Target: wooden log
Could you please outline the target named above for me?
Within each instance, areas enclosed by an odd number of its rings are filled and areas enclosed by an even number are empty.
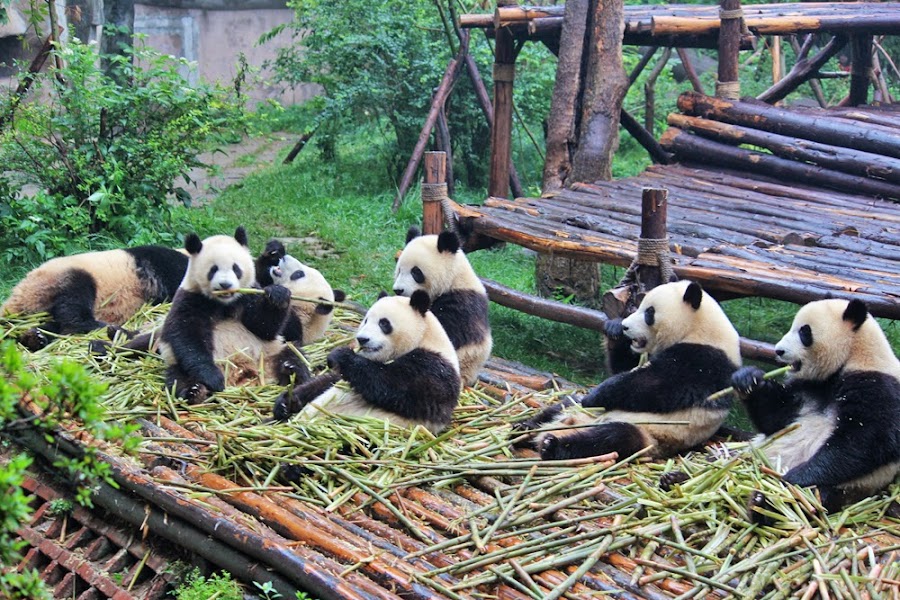
[[[439,113],[436,125],[436,145],[438,150],[445,153],[446,157],[446,171],[445,180],[447,188],[447,196],[452,198],[455,194],[455,183],[453,169],[453,162],[452,141],[446,116],[446,112],[443,107]]]
[[[439,85],[434,94],[431,106],[409,162],[398,186],[398,192],[391,209],[396,211],[400,206],[416,172],[428,142],[431,132],[435,125],[439,113],[445,102],[460,71],[465,56],[468,52],[468,36],[466,35],[458,53],[449,63]]]
[[[513,309],[546,319],[598,331],[603,331],[603,324],[607,319],[606,315],[600,311],[563,303],[523,293],[491,280],[482,279],[491,301]]]
[[[669,125],[684,130],[689,130],[720,142],[735,144],[749,144],[766,148],[777,156],[803,163],[810,163],[830,169],[863,177],[883,179],[900,185],[900,160],[875,154],[813,142],[800,138],[781,135],[715,121],[672,113],[668,119]]]
[[[738,76],[740,41],[742,26],[741,0],[720,0],[720,9],[721,27],[719,37],[718,60],[718,79],[716,85],[716,96],[734,99],[740,98],[740,84]]]
[[[571,171],[571,150],[576,144],[577,107],[580,101],[582,74],[582,56],[587,28],[589,0],[569,0],[566,4],[567,9],[562,30],[560,53],[558,60],[550,111],[548,117],[545,160],[543,173],[542,192],[546,194],[556,192],[564,187]]]
[[[895,12],[886,12],[882,15],[838,15],[831,17],[804,16],[762,17],[745,16],[744,23],[752,31],[759,35],[787,35],[803,33],[830,32],[897,35],[900,31],[900,16]],[[651,30],[654,36],[670,35],[674,36],[691,35],[700,36],[712,34],[720,28],[719,19],[672,16],[653,16]]]
[[[4,128],[6,123],[12,119],[16,109],[33,84],[37,74],[42,70],[45,63],[50,54],[53,47],[53,42],[56,38],[50,34],[44,41],[39,51],[30,64],[27,73],[18,84],[10,99],[6,114],[0,116],[0,129]]]
[[[705,94],[703,87],[695,70],[689,56],[684,48],[678,48],[677,52],[685,71],[686,76],[691,83],[694,91],[701,94]]]
[[[847,105],[852,106],[865,105],[868,100],[868,92],[871,79],[872,61],[873,39],[871,35],[863,34],[851,35],[850,42],[852,53],[850,88]]]
[[[760,174],[776,177],[782,177],[809,184],[900,200],[900,186],[889,183],[843,173],[817,166],[803,164],[762,153],[743,149],[713,141],[690,134],[676,128],[669,128],[660,141],[663,148],[674,153],[679,160],[691,160],[707,164],[721,165]]]
[[[465,57],[465,65],[474,89],[477,100],[486,118],[489,127],[493,129],[494,118],[492,102],[474,59],[471,54],[467,53]],[[523,191],[517,171],[511,159],[510,158],[509,171],[509,177],[510,187],[514,195],[517,197],[524,195]]]
[[[812,79],[825,64],[845,46],[847,41],[847,37],[838,35],[833,37],[812,59],[802,58],[798,60],[786,77],[776,83],[757,97],[758,100],[772,104],[781,100],[803,83]],[[820,86],[817,98],[821,92]]]
[[[643,52],[637,65],[633,69],[629,75],[628,79],[629,81],[629,88],[637,79],[658,50],[659,46],[650,46]]]
[[[302,151],[309,140],[314,134],[318,127],[317,125],[315,128],[301,135],[301,136],[286,156],[282,164],[291,164],[298,154]]]
[[[493,101],[494,123],[491,135],[490,169],[488,191],[489,195],[505,197],[509,194],[509,166],[511,158],[511,143],[513,108],[513,89],[515,56],[514,39],[511,32],[506,29],[497,30],[495,41],[495,52],[493,77],[494,83],[494,94]]]
[[[622,36],[624,29],[623,0],[592,0],[588,18],[589,40],[580,126],[578,133],[578,145],[572,159],[571,181],[611,180],[612,157],[618,145],[619,120],[628,83],[622,62]]]
[[[867,127],[850,126],[836,119],[823,118],[822,113],[812,112],[808,115],[798,112],[766,105],[722,100],[686,91],[678,98],[678,108],[683,113],[750,127],[784,135],[790,135],[841,147],[847,147],[900,159],[900,134],[890,128],[873,124]]]
[[[427,235],[440,233],[443,229],[442,195],[446,195],[446,175],[447,155],[443,152],[426,152],[424,156],[424,183],[422,189],[423,215],[423,233]]]
[[[637,141],[647,150],[654,163],[661,164],[668,164],[672,162],[672,156],[661,147],[651,132],[647,131],[634,117],[623,108],[620,114],[620,123],[632,136]]]
[[[655,138],[655,85],[660,75],[671,57],[672,48],[666,47],[662,55],[646,79],[644,87],[645,99],[645,127],[651,137]]]

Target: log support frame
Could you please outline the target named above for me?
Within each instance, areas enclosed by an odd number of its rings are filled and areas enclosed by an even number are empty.
[[[495,38],[495,57],[493,70],[494,90],[493,101],[494,123],[492,128],[489,184],[488,191],[489,196],[509,197],[509,168],[511,157],[511,141],[513,110],[513,87],[515,68],[515,39],[510,29],[505,27],[497,30]]]

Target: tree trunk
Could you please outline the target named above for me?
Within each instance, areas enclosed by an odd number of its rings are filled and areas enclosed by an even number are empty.
[[[622,63],[622,38],[624,30],[624,11],[623,0],[592,0],[588,17],[590,42],[588,46],[587,69],[585,74],[582,116],[578,136],[578,147],[573,157],[572,180],[582,182],[611,179],[612,157],[618,146],[618,133],[620,113],[628,84],[628,79]]]

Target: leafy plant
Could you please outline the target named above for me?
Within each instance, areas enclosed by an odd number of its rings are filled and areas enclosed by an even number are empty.
[[[81,365],[68,361],[57,363],[42,379],[32,373],[13,342],[7,341],[0,344],[0,432],[4,439],[15,438],[24,431],[37,430],[50,440],[54,438],[57,426],[63,419],[77,421],[88,434],[96,439],[120,441],[127,451],[135,451],[141,439],[131,435],[137,427],[133,425],[105,422],[105,411],[99,401],[106,388],[105,384],[97,383]],[[29,499],[21,488],[25,473],[32,461],[28,455],[17,453],[7,462],[0,465],[0,597],[14,599],[49,598],[35,570],[18,572],[11,569],[19,559],[23,542],[16,540],[16,531],[30,517]],[[98,460],[96,449],[87,445],[81,458],[61,459],[54,464],[80,483],[74,499],[80,504],[91,507],[91,490],[98,481],[111,481],[109,465]],[[27,397],[37,409],[36,414],[20,411],[20,400]]]
[[[0,180],[0,246],[6,259],[42,259],[68,251],[75,240],[84,245],[104,237],[130,242],[160,241],[171,220],[171,196],[189,204],[191,195],[175,184],[180,177],[187,182],[190,169],[202,165],[196,157],[224,132],[232,130],[242,120],[239,103],[229,102],[223,91],[203,84],[190,86],[181,72],[188,64],[142,46],[126,49],[126,54],[105,57],[111,68],[108,74],[100,70],[97,55],[92,47],[74,40],[53,50],[63,64],[38,75],[33,86],[34,101],[21,103],[13,111],[13,99],[0,103],[0,114],[14,114],[14,119],[0,135],[0,164],[5,165]],[[27,183],[37,187],[38,193],[25,196],[18,191]]]
[[[243,593],[241,587],[238,583],[232,580],[231,576],[228,572],[214,573],[207,578],[202,575],[198,569],[194,568],[187,575],[183,584],[172,592],[176,600],[207,600],[211,598],[218,600],[243,600]]]

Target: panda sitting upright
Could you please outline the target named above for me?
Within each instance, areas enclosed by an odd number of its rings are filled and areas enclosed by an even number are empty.
[[[254,281],[254,262],[248,249],[246,231],[239,226],[233,237],[222,235],[213,236],[202,241],[196,234],[191,234],[184,240],[189,259],[186,273],[163,325],[158,344],[160,352],[167,364],[167,386],[175,386],[176,395],[192,402],[203,401],[210,393],[222,391],[226,383],[225,375],[215,363],[215,358],[232,357],[236,372],[245,367],[254,371],[263,358],[269,373],[285,384],[293,374],[306,373],[306,368],[286,346],[280,336],[290,312],[290,290],[280,285],[268,285],[262,295],[244,295],[233,290],[250,287]]]
[[[347,347],[336,348],[327,356],[331,371],[296,387],[280,396],[275,403],[274,416],[281,421],[298,412],[306,419],[327,414],[365,416],[383,419],[402,426],[421,425],[436,434],[449,425],[461,388],[457,356],[447,334],[429,309],[430,302],[426,292],[416,291],[409,298],[398,296],[382,296],[367,312],[357,332],[358,353]],[[349,388],[338,383],[342,379]]]
[[[551,406],[532,419],[516,425],[514,432],[539,430],[544,425],[574,428],[533,432],[523,445],[534,447],[544,459],[571,459],[617,452],[622,459],[650,446],[650,456],[663,457],[688,449],[709,439],[717,430],[727,415],[730,405],[728,400],[708,402],[707,397],[728,385],[732,374],[740,365],[739,336],[719,305],[694,282],[682,281],[660,285],[647,293],[636,312],[621,321],[621,329],[631,341],[631,348],[637,353],[647,353],[648,361],[643,366],[611,376],[593,389],[576,405],[570,401]],[[600,413],[588,414],[579,407],[606,409]]]
[[[446,331],[458,355],[462,382],[466,385],[474,384],[481,368],[490,356],[492,345],[492,340],[488,314],[488,297],[485,289],[460,247],[459,237],[453,232],[445,231],[438,235],[422,235],[415,226],[408,230],[405,246],[398,260],[395,271],[394,292],[398,295],[409,296],[417,290],[423,290],[429,295],[432,311]]]
[[[10,296],[0,307],[0,315],[49,312],[50,321],[24,333],[18,341],[34,352],[46,346],[50,340],[46,333],[67,334],[85,333],[111,325],[117,327],[130,319],[144,303],[158,304],[172,299],[184,275],[188,261],[187,255],[179,251],[159,246],[141,246],[132,248],[92,252],[54,258],[28,273],[13,289]]]
[[[784,384],[764,379],[762,371],[755,367],[745,367],[734,374],[732,381],[754,424],[763,435],[769,436],[791,425],[799,426],[768,444],[763,450],[787,482],[800,486],[817,486],[825,509],[835,510],[879,491],[889,484],[900,470],[900,365],[883,332],[862,301],[832,299],[812,302],[798,310],[789,332],[775,346],[778,360],[793,366],[792,373]],[[767,503],[761,493],[757,492],[751,498],[750,518],[760,523],[766,520],[752,508]]]

